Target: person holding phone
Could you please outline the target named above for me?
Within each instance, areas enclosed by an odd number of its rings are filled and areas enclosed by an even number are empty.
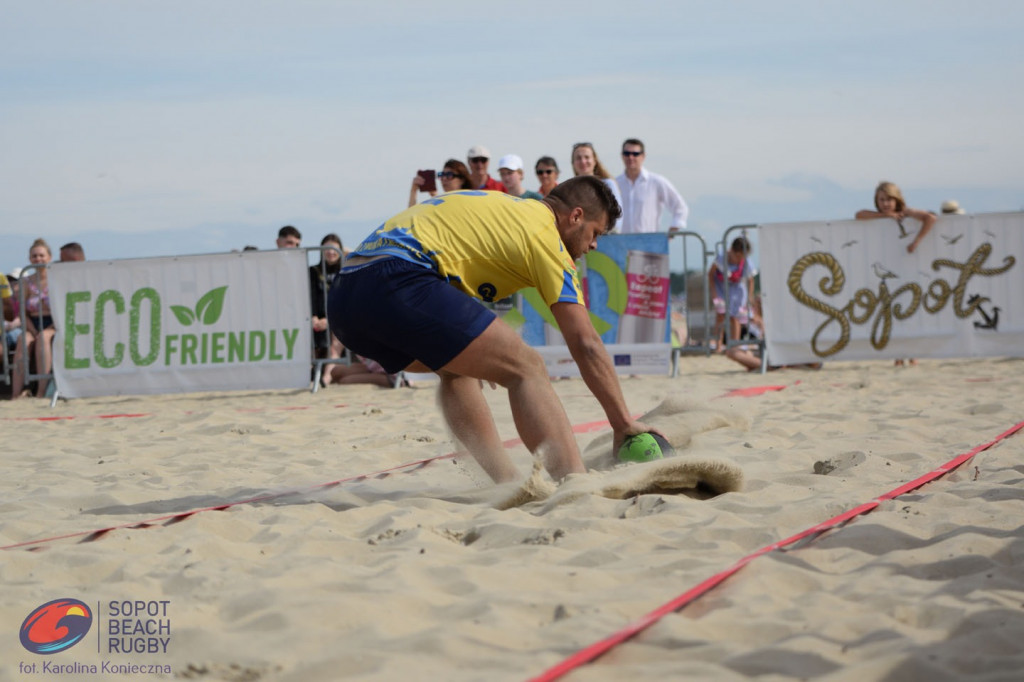
[[[462,189],[468,189],[472,187],[472,181],[468,168],[462,162],[452,158],[445,162],[442,171],[436,173],[436,178],[440,180],[442,191],[446,193]],[[433,171],[419,171],[412,181],[408,206],[412,207],[418,203],[418,192],[426,192],[432,197],[437,195],[436,182],[432,186],[427,180],[425,174],[433,174]]]

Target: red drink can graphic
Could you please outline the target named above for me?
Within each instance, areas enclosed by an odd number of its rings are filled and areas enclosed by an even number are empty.
[[[634,250],[628,250],[626,264],[627,300],[625,310],[619,321],[617,343],[623,344],[640,343],[665,343],[668,326],[668,307],[670,288],[669,255],[665,253],[656,253]]]

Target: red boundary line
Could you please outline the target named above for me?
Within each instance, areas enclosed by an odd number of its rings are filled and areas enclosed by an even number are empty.
[[[535,677],[530,678],[530,682],[550,682],[595,659],[649,627],[668,614],[677,611],[706,593],[758,557],[845,524],[857,516],[871,512],[883,501],[890,500],[916,489],[950,472],[980,453],[990,448],[1024,428],[1024,422],[1020,422],[992,440],[958,456],[929,473],[830,519],[820,523],[786,539],[768,545],[744,557],[728,568],[702,582],[608,637],[586,647]]]
[[[0,550],[27,548],[31,551],[38,551],[40,545],[58,540],[82,537],[81,543],[95,540],[114,530],[146,528],[159,524],[168,525],[182,521],[196,514],[211,511],[221,511],[237,506],[257,503],[334,487],[343,484],[373,478],[382,479],[394,473],[406,473],[416,470],[436,461],[454,458],[457,453],[454,452],[409,462],[366,474],[352,476],[328,482],[278,493],[272,493],[226,503],[169,514],[139,521],[135,521],[97,529],[76,532],[0,546]],[[609,424],[605,419],[573,426],[573,433],[587,433],[604,428]],[[507,448],[522,444],[521,440],[517,438],[504,441],[503,446]]]
[[[169,525],[182,521],[198,513],[210,511],[221,511],[237,506],[256,503],[333,487],[345,483],[374,478],[384,478],[392,473],[414,471],[435,461],[453,458],[456,452],[425,459],[417,460],[367,474],[363,474],[344,478],[303,488],[268,494],[227,503],[184,511],[143,520],[98,529],[76,532],[0,546],[0,550],[26,548],[30,551],[38,551],[40,545],[58,540],[82,537],[81,543],[96,540],[114,530],[148,528],[156,524]],[[719,396],[753,396],[768,391],[783,390],[786,386],[768,386],[760,390],[742,389]],[[572,426],[574,433],[583,433],[595,431],[608,425],[606,419]],[[97,418],[150,416],[146,414],[119,414],[117,415],[101,415]],[[502,443],[506,448],[513,447],[522,443],[521,439],[511,439]],[[27,418],[44,420],[65,419],[75,419],[71,417]],[[347,407],[344,403],[334,407]]]
[[[38,417],[6,417],[0,418],[3,421],[66,421],[78,419],[107,419],[152,417],[155,413],[114,413],[112,414],[90,415],[61,415]],[[245,413],[256,413],[268,411],[291,411],[311,409],[312,406],[278,406],[266,408],[262,407],[256,408],[235,408],[234,412]],[[349,404],[335,404],[333,408],[342,408],[349,407]],[[182,414],[195,414],[198,410],[186,410]],[[375,404],[371,403],[366,406],[372,406]]]

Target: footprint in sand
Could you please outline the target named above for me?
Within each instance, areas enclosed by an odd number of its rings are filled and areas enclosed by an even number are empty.
[[[866,455],[860,451],[848,451],[829,459],[816,461],[813,466],[813,474],[827,475],[835,471],[845,471],[854,467],[866,460]]]

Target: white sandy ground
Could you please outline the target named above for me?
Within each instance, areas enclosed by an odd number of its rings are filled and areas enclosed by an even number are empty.
[[[606,468],[546,489],[541,499],[502,511],[494,508],[516,488],[490,486],[473,463],[444,459],[413,471],[195,515],[175,524],[114,531],[90,543],[71,539],[0,552],[0,681],[45,678],[19,673],[19,663],[127,661],[171,665],[173,680],[526,680],[618,630],[751,553],[896,488],[1024,421],[1024,360],[922,361],[918,368],[895,369],[889,362],[826,364],[822,371],[743,372],[725,358],[684,358],[680,377],[624,378],[623,387],[632,410],[647,411],[667,401],[673,412],[656,420],[680,446],[676,457],[723,464],[743,477],[742,489],[706,499],[683,492],[661,492],[616,499],[607,490],[651,464],[608,470],[601,431],[578,436],[590,464]],[[760,557],[705,596],[565,678],[569,680],[1024,680],[1024,432],[979,455],[966,466],[800,548]],[[109,398],[62,402],[52,412],[45,401],[0,402],[0,545],[111,526],[276,491],[298,489],[453,451],[430,388],[388,390],[352,385],[323,391]],[[62,596],[96,605],[124,599],[168,600],[172,632],[168,654],[100,655],[92,632],[81,645],[49,657],[30,654],[18,642],[17,630],[32,608]],[[580,379],[554,383],[574,425],[604,418]],[[488,392],[503,437],[516,437],[504,395]],[[731,388],[786,384],[785,390],[752,397],[720,398]],[[533,463],[524,448],[512,449],[526,479]],[[100,419],[114,413],[146,413],[143,417]],[[117,676],[111,679],[162,679],[155,675]]]

